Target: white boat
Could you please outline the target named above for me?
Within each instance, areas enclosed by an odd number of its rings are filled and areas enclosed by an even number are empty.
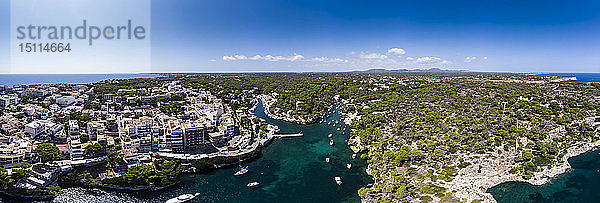
[[[337,176],[335,177],[334,178],[334,179],[337,185],[342,185],[342,181],[341,177]]]
[[[330,146],[333,146],[334,145],[334,141],[331,139],[329,143]]]
[[[252,183],[248,183],[247,186],[248,187],[253,187],[259,185],[259,183],[257,182],[250,182]]]
[[[352,165],[349,163],[345,166],[349,169],[350,169]]]
[[[328,125],[331,125],[331,122],[328,122]]]
[[[329,135],[328,133],[328,137],[331,138],[332,136],[331,132]]]
[[[328,157],[325,158],[326,163],[329,163],[330,162],[330,158]]]
[[[242,175],[248,172],[248,168],[247,166],[243,168],[242,168],[237,172],[233,175],[237,176]]]
[[[356,154],[355,152],[352,156],[353,160],[354,159],[356,158]]]
[[[337,126],[335,125],[337,124],[333,124],[333,127]]]
[[[337,130],[338,131],[342,130],[338,127]]]
[[[341,134],[345,135],[345,131]]]
[[[340,121],[335,121],[336,124],[340,123],[338,122]]]
[[[166,203],[179,203],[186,202],[191,200],[200,194],[198,193],[194,193],[196,194],[184,194],[174,198],[167,200]]]

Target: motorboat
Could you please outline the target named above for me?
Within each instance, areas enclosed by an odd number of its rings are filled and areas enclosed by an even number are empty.
[[[247,186],[248,187],[253,187],[259,185],[259,183],[257,182],[250,182],[252,183],[248,183]]]
[[[337,130],[338,131],[342,130],[338,127]]]
[[[349,162],[347,165],[346,163],[346,166],[349,170],[352,166]]]
[[[355,159],[357,155],[355,152],[352,156],[352,159]]]
[[[330,161],[330,157],[326,157],[325,159],[326,163],[329,163]]]
[[[242,168],[233,175],[237,176],[242,175],[248,172],[248,168],[247,166],[243,168]]]
[[[328,134],[328,138],[331,138],[333,136],[330,132],[330,134]]]
[[[337,176],[335,177],[334,178],[334,179],[337,185],[342,185],[342,181],[341,177]]]
[[[330,146],[333,146],[334,145],[334,141],[331,139],[329,143]]]
[[[200,194],[201,193],[197,193],[193,194],[184,194],[174,198],[167,200],[166,203],[179,203],[186,202],[191,200]]]

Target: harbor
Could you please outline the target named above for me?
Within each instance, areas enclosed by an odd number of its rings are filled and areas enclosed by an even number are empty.
[[[259,156],[249,161],[242,160],[241,164],[235,163],[205,174],[191,175],[184,175],[176,185],[163,190],[151,192],[141,191],[118,191],[72,187],[63,189],[64,193],[55,198],[54,202],[75,202],[79,201],[104,202],[108,201],[113,202],[163,202],[181,195],[201,193],[190,202],[292,202],[305,201],[328,202],[360,202],[357,192],[360,188],[372,183],[372,179],[366,173],[366,161],[358,158],[352,159],[353,154],[346,142],[348,131],[344,134],[335,127],[322,123],[307,125],[300,125],[280,120],[269,119],[265,114],[261,103],[255,110],[257,117],[265,119],[268,124],[280,127],[280,132],[273,134],[270,142],[262,148]],[[338,125],[343,125],[339,115],[337,111],[329,116],[328,120],[339,120]],[[249,169],[244,175],[233,175],[240,170],[240,165]],[[333,178],[339,176],[343,184],[339,186]],[[334,140],[335,145],[329,146],[329,140]],[[246,186],[254,182],[260,183],[251,187]],[[351,169],[346,168],[348,163],[352,165]],[[325,158],[330,158],[330,163],[326,162]],[[285,135],[276,139],[277,135]],[[327,137],[331,132],[332,138]],[[236,154],[227,154],[233,156]]]

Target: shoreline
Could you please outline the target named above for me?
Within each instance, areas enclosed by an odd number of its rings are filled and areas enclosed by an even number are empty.
[[[277,100],[270,95],[262,94],[263,95],[259,95],[257,99],[261,100],[263,104],[265,115],[272,119],[285,121],[298,124],[305,125],[316,123],[317,119],[319,118],[312,118],[306,119],[287,116],[281,116],[274,114],[276,113],[271,112],[271,107],[272,103],[276,102]]]
[[[474,175],[475,173],[469,167],[461,169],[456,177],[451,181],[443,185],[445,187],[451,191],[455,191],[455,197],[468,202],[478,199],[482,199],[485,202],[497,202],[494,198],[492,194],[487,192],[488,189],[507,182],[521,182],[528,183],[532,185],[542,185],[547,183],[556,178],[573,170],[568,160],[571,158],[584,154],[600,147],[600,141],[596,141],[589,143],[581,143],[566,150],[566,155],[560,160],[564,162],[552,167],[545,167],[540,171],[534,172],[530,179],[525,179],[520,175],[508,173],[509,168],[505,168],[504,170],[488,171]],[[479,166],[477,165],[472,165],[472,167]],[[479,175],[481,174],[488,174],[486,175]]]
[[[475,167],[483,166],[486,160],[478,160],[479,164],[473,164],[465,168],[458,170],[458,174],[452,181],[441,184],[448,191],[454,192],[454,196],[462,202],[471,202],[475,200],[481,200],[484,202],[497,203],[492,194],[487,192],[487,190],[498,185],[509,182],[522,182],[537,186],[546,184],[559,177],[574,170],[568,160],[594,150],[600,148],[600,140],[592,142],[580,142],[566,149],[564,156],[559,160],[563,161],[551,167],[546,166],[539,171],[533,172],[531,179],[525,179],[520,175],[508,173],[512,167],[507,167],[503,164],[502,168],[488,167],[486,169],[492,169],[479,173]],[[360,144],[359,136],[348,140],[349,147],[356,153],[361,152],[368,149]],[[355,119],[360,119],[360,116],[344,114],[346,117],[344,121],[350,123]],[[374,178],[371,173],[371,166],[367,165],[366,173]],[[500,154],[506,156],[505,159],[513,159],[514,154]],[[496,159],[490,161],[495,163],[497,167],[502,164]],[[374,202],[368,197],[361,202]],[[471,154],[466,156],[480,156],[483,154]],[[435,201],[437,197],[430,195]]]

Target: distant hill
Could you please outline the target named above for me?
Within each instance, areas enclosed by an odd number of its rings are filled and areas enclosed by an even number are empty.
[[[405,69],[390,70],[384,69],[371,69],[363,71],[351,71],[351,73],[461,73],[470,72],[466,70],[447,70],[436,68],[431,68],[429,69],[411,69],[413,70]]]

